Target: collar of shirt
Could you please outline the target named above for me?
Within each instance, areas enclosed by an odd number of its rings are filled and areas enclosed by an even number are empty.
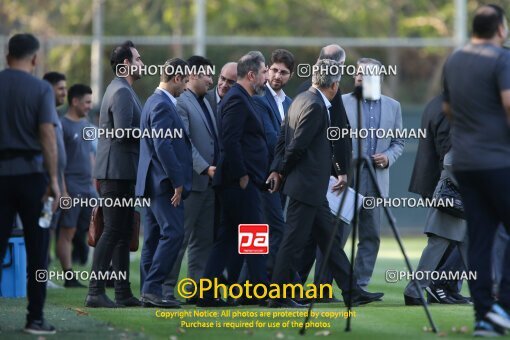
[[[175,106],[177,105],[177,101],[175,97],[166,90],[160,87],[157,88],[159,89],[165,93],[170,99]]]
[[[186,89],[186,91],[188,91],[193,94],[193,95],[197,100],[198,102],[203,101],[204,96],[201,96],[201,97],[196,94],[195,92],[190,89]]]
[[[266,83],[266,85],[270,92],[277,102],[278,102],[278,100],[282,103],[285,101],[286,97],[286,95],[282,89],[277,93],[274,91],[268,83]]]
[[[320,94],[324,102],[324,105],[325,103],[327,110],[328,108],[328,112],[329,114],[329,109],[332,105],[325,95],[324,95],[320,89],[314,86]]]
[[[215,91],[216,103],[218,104],[221,100],[221,98],[218,93],[218,88],[216,87]]]
[[[380,101],[380,99],[375,100],[363,99],[364,102],[369,104],[376,103]]]

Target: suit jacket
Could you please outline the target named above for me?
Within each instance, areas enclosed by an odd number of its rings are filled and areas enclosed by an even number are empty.
[[[283,190],[284,194],[304,203],[315,206],[320,206],[325,202],[332,164],[332,145],[327,136],[327,129],[329,125],[328,113],[321,95],[317,89],[311,87],[309,90],[298,95],[291,104],[280,134],[277,144],[275,156],[270,169],[277,171],[284,176]]]
[[[156,89],[153,95],[149,97],[143,109],[140,126],[141,129],[171,130],[182,129],[183,133],[183,139],[174,135],[175,138],[143,138],[140,142],[140,155],[135,192],[136,196],[152,197],[164,194],[172,194],[175,188],[183,186],[182,198],[186,198],[191,189],[193,165],[192,159],[191,142],[185,131],[185,127],[171,99],[161,89]]]
[[[121,139],[103,137],[98,140],[94,177],[98,179],[109,179],[136,180],[139,154],[139,139],[125,137]],[[110,129],[115,129],[138,128],[140,125],[140,118],[142,106],[137,96],[132,88],[125,79],[116,77],[112,81],[107,88],[103,98],[100,110],[99,123],[99,128]]]
[[[218,136],[218,133],[215,116],[207,100],[204,100],[206,106],[213,125],[212,130],[210,128],[206,117],[199,102],[191,91],[187,90],[177,98],[177,111],[181,118],[185,128],[192,142],[193,170],[193,176],[192,191],[206,191],[209,181],[209,175],[200,175],[213,163],[214,157],[214,144],[215,140],[214,136]]]
[[[427,135],[425,139],[420,139],[410,183],[409,191],[419,194],[424,197],[431,198],[441,175],[443,160],[451,145],[449,133],[450,131],[450,125],[446,116],[442,111],[442,107],[443,95],[438,95],[428,103],[422,115],[421,128],[427,130]]]
[[[255,96],[253,97],[257,111],[263,123],[267,142],[269,150],[269,163],[271,163],[273,159],[276,145],[280,132],[282,121],[278,107],[276,102],[270,91],[267,88],[263,96]],[[283,103],[284,114],[286,115],[292,102],[293,101],[287,95]]]
[[[404,140],[397,138],[385,138],[381,139],[377,139],[376,153],[383,153],[388,157],[389,163],[388,167],[384,168],[375,168],[377,181],[380,187],[382,195],[386,198],[389,194],[389,167],[399,158],[403,151],[404,147]],[[381,95],[381,116],[379,128],[387,130],[402,130],[402,120],[401,107],[399,102],[389,97]],[[357,102],[353,93],[342,95],[346,110],[352,129],[358,129],[357,114]],[[353,153],[357,158],[357,150],[358,140],[353,138],[352,143]]]
[[[342,175],[346,174],[351,175],[352,149],[351,138],[340,138],[340,139],[332,141],[333,149],[333,175]],[[342,99],[342,94],[339,89],[337,93],[331,101],[332,106],[329,111],[330,113],[331,127],[337,127],[341,129],[350,129],[349,121]],[[302,83],[298,89],[298,93],[306,91],[312,86],[311,80],[309,79]]]
[[[218,106],[216,96],[217,87],[214,87],[207,92],[205,97],[209,103],[213,112],[215,116],[216,118],[218,114]]]
[[[214,186],[239,185],[239,179],[245,175],[249,175],[250,180],[258,187],[262,187],[267,178],[268,170],[268,151],[263,124],[257,113],[253,99],[243,87],[236,83],[223,98],[218,109],[219,116],[220,148],[220,154],[215,175],[213,179]]]

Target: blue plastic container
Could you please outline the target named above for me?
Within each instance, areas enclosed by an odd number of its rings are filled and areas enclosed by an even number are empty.
[[[27,275],[25,241],[23,237],[11,237],[8,242],[7,251],[2,263],[2,272],[0,288],[0,296],[17,298],[26,296]]]

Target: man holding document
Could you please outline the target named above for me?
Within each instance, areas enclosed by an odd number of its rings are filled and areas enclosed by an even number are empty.
[[[330,59],[317,61],[318,69],[313,75],[311,88],[296,97],[290,108],[282,127],[282,131],[276,147],[274,160],[271,166],[271,173],[267,181],[271,186],[273,191],[277,191],[283,179],[283,193],[289,197],[287,216],[287,226],[276,259],[272,282],[279,284],[291,282],[292,274],[298,269],[300,251],[308,240],[309,235],[313,236],[322,251],[326,250],[334,226],[332,222],[330,209],[326,197],[332,166],[332,146],[327,137],[327,129],[330,125],[329,111],[330,101],[338,91],[340,75],[319,71],[338,64]],[[334,277],[345,299],[351,296],[353,305],[366,304],[380,299],[384,294],[365,292],[356,285],[349,291],[350,279],[349,270],[350,266],[349,261],[339,242],[335,237],[332,253],[327,260]],[[290,298],[270,300],[268,307],[303,307]],[[339,192],[345,190],[346,182],[340,177],[332,189]]]

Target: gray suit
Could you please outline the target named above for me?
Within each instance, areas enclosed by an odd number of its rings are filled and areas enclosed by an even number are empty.
[[[465,220],[449,215],[434,208],[429,208],[426,220],[426,224],[424,232],[428,235],[427,245],[424,249],[420,258],[416,271],[430,271],[439,270],[438,266],[445,254],[449,246],[454,242],[458,242],[463,259],[467,259],[467,225]],[[455,180],[451,171],[452,163],[451,151],[444,155],[443,168],[440,179],[449,178],[455,183]],[[411,297],[418,298],[419,294],[411,280],[405,288],[404,294]],[[429,287],[431,281],[426,277],[417,281],[422,289]],[[417,157],[421,156],[418,153]],[[457,252],[457,249],[452,250]]]
[[[213,112],[216,117],[218,116],[217,111],[218,107],[217,98],[217,86],[208,91],[205,98],[206,98],[210,105]]]
[[[361,209],[359,219],[359,239],[357,255],[355,261],[355,272],[359,286],[366,287],[370,281],[376,261],[380,243],[380,208],[372,209]],[[404,140],[395,138],[388,138],[380,139],[376,138],[376,146],[375,153],[383,153],[388,157],[389,163],[388,167],[384,168],[375,168],[376,178],[383,197],[388,197],[389,193],[389,167],[393,165],[398,158],[402,154],[404,147]],[[386,96],[381,96],[381,114],[379,128],[386,130],[393,130],[402,129],[402,117],[400,104],[395,100]],[[352,129],[358,129],[357,112],[357,104],[355,96],[351,93],[342,96],[347,115]],[[369,180],[366,169],[363,169],[360,181],[360,193],[365,196],[376,196],[375,186]],[[352,143],[354,156],[357,157],[358,140],[353,139]]]
[[[182,260],[187,247],[188,249],[188,277],[198,281],[202,276],[213,243],[214,233],[214,221],[215,195],[208,174],[202,175],[213,163],[215,150],[214,145],[218,133],[215,116],[207,99],[203,98],[213,126],[211,127],[201,106],[192,92],[187,90],[177,98],[177,110],[183,121],[186,131],[192,142],[193,174],[191,193],[185,201],[184,218],[185,235],[183,243],[174,266],[163,285],[163,295],[167,297],[171,296],[178,279]]]
[[[120,139],[103,137],[98,140],[97,152],[94,173],[94,177],[97,179],[136,180],[137,170],[139,155],[139,140],[132,138],[124,138]],[[112,81],[107,88],[102,101],[99,120],[99,127],[106,129],[116,129],[139,128],[142,106],[137,96],[132,88],[125,79],[116,77]]]

